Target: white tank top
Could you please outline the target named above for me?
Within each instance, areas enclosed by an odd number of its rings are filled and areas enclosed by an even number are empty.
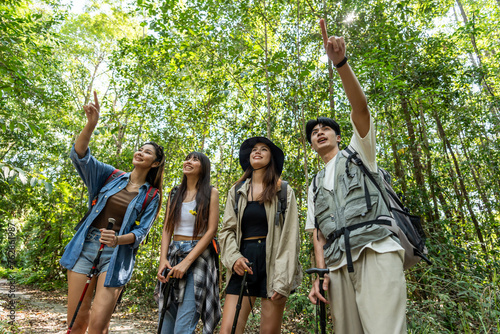
[[[174,229],[174,235],[180,235],[189,237],[193,236],[196,216],[195,214],[196,204],[196,200],[188,202],[184,202],[182,203],[180,219],[178,224]],[[201,236],[204,234],[200,234],[197,236]]]

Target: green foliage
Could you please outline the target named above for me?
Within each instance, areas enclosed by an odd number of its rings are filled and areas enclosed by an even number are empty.
[[[305,226],[308,182],[323,166],[303,136],[304,122],[319,115],[336,117],[342,128],[344,144],[353,135],[349,119],[350,107],[338,78],[327,71],[317,18],[326,17],[330,33],[345,36],[350,63],[366,92],[377,130],[379,164],[393,173],[395,188],[404,196],[407,207],[423,216],[434,266],[419,265],[407,274],[409,331],[413,333],[494,332],[500,330],[498,273],[500,209],[500,125],[498,27],[500,12],[497,3],[485,1],[390,1],[384,0],[327,2],[249,1],[88,1],[82,13],[70,13],[57,1],[4,1],[0,6],[0,240],[2,276],[12,272],[20,283],[37,283],[45,287],[65,284],[65,271],[57,264],[64,248],[73,235],[73,227],[86,210],[86,190],[70,163],[67,153],[86,120],[81,105],[88,103],[94,89],[102,102],[101,118],[90,146],[97,159],[130,171],[132,154],[140,144],[151,139],[164,145],[167,153],[164,193],[181,181],[181,163],[188,151],[204,151],[212,161],[212,183],[219,189],[222,216],[228,190],[241,174],[238,159],[238,147],[247,136],[268,135],[287,153],[283,178],[289,181],[297,197],[301,227]],[[148,242],[139,249],[136,267],[126,295],[148,304],[155,284],[163,218],[153,225]],[[287,322],[298,318],[304,331],[314,329],[312,317],[299,317],[313,310],[305,297],[312,282],[308,276],[287,304]],[[302,232],[300,261],[305,269],[313,265],[311,236]],[[15,226],[16,267],[8,270],[9,227]]]

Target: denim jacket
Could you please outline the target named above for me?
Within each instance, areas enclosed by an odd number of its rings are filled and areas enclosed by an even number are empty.
[[[88,230],[94,220],[104,208],[108,198],[126,187],[130,173],[120,176],[103,186],[106,180],[116,168],[99,161],[93,157],[88,148],[84,157],[80,159],[73,146],[70,153],[70,157],[77,171],[87,187],[89,196],[89,208],[92,212],[82,224],[66,247],[60,263],[64,267],[71,270],[74,266],[81,253]],[[130,203],[126,211],[121,228],[118,235],[124,235],[130,233],[136,234],[134,244],[120,245],[116,247],[111,258],[104,284],[105,287],[119,287],[124,285],[130,280],[135,262],[135,256],[137,249],[148,233],[155,218],[157,210],[160,204],[158,194],[153,198],[146,209],[140,221],[136,224],[136,219],[140,212],[148,189],[151,186],[147,182],[140,187],[138,194]],[[97,203],[92,207],[91,201],[98,195]]]

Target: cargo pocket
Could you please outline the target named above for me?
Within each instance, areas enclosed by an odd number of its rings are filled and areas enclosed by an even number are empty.
[[[344,198],[345,198],[352,192],[356,190],[361,190],[361,182],[360,171],[358,167],[353,167],[349,168],[349,174],[351,175],[343,174],[339,177],[339,180]]]
[[[329,212],[329,208],[330,208],[329,204],[331,200],[332,196],[327,189],[319,189],[317,193],[317,196],[314,205],[314,211],[315,217],[319,225],[321,225],[321,224],[325,219],[330,217]]]
[[[363,195],[362,197],[357,197],[352,199],[346,203],[345,211],[344,212],[346,221],[346,225],[350,225],[349,223],[355,220],[358,222],[362,222],[364,216],[368,213],[366,199]],[[370,196],[372,207],[376,204],[378,200],[378,196]]]

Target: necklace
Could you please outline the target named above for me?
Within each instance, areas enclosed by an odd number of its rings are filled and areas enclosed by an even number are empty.
[[[143,184],[139,184],[132,182],[130,176],[128,182],[128,183],[133,186],[139,187]]]

